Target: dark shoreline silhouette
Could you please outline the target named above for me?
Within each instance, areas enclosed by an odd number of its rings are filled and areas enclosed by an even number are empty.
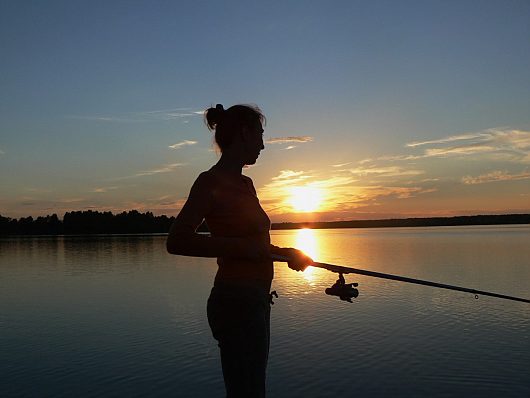
[[[442,217],[415,218],[393,219],[361,220],[322,222],[302,222],[292,223],[288,222],[273,224],[271,228],[280,230],[305,228],[318,229],[341,228],[377,228],[400,227],[419,227],[442,226],[458,226],[481,225],[523,224],[530,224],[530,214],[502,214],[500,215],[482,215],[464,216]]]
[[[136,210],[119,213],[115,215],[111,212],[89,211],[80,211],[66,212],[61,220],[54,214],[36,218],[28,217],[23,217],[17,220],[0,216],[0,235],[66,235],[89,234],[131,234],[154,233],[167,233],[175,217],[168,217],[164,215],[156,216],[151,212],[141,213]]]
[[[30,216],[17,219],[0,216],[0,235],[68,235],[91,234],[128,234],[167,233],[174,219],[165,215],[155,216],[152,212],[141,213],[135,210],[114,214],[110,212],[89,211],[75,211],[65,213],[62,220],[55,214],[34,218]],[[307,228],[316,229],[341,228],[370,228],[403,227],[456,226],[481,225],[530,224],[530,214],[503,214],[499,215],[483,215],[444,217],[390,219],[337,221],[325,222],[294,222],[272,223],[272,230],[281,230]],[[199,228],[199,232],[208,232],[206,225],[202,224]]]

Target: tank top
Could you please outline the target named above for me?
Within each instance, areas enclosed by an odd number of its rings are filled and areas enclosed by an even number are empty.
[[[205,219],[212,237],[242,238],[259,240],[268,245],[270,244],[270,220],[261,206],[251,179],[247,176],[230,174],[217,169],[213,166],[207,173],[213,182],[212,205]],[[273,262],[269,259],[257,261],[234,257],[218,257],[217,262],[219,268],[215,279],[216,283],[263,287],[269,290],[273,275]]]

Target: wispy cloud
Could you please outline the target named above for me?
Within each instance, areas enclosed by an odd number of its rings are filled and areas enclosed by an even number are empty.
[[[294,143],[305,143],[313,141],[313,137],[307,136],[288,136],[286,137],[273,137],[265,141],[265,143],[270,144],[275,144]]]
[[[70,198],[66,198],[60,199],[57,201],[64,204],[77,203],[82,202],[86,200],[86,198],[80,197],[74,197]]]
[[[480,138],[484,133],[468,133],[466,134],[457,135],[434,140],[421,141],[408,143],[405,145],[408,147],[414,147],[432,144],[441,144],[453,142],[457,141],[470,140]]]
[[[306,172],[302,171],[296,171],[296,172],[292,170],[282,170],[278,176],[272,177],[272,181],[277,181],[284,180],[286,181],[294,179],[299,177],[303,179],[308,178],[308,176],[306,176],[302,175]]]
[[[410,198],[419,194],[431,193],[436,191],[436,188],[409,187],[391,186],[370,186],[368,187],[364,187],[362,188],[365,193],[365,198],[372,201],[382,197],[394,197],[398,199],[403,199]]]
[[[0,147],[0,155],[4,155],[5,154],[5,150],[4,152]]]
[[[421,156],[415,155],[385,155],[387,156],[382,156],[374,158],[369,158],[361,160],[357,163],[360,165],[378,162],[379,161],[387,161],[391,162],[396,161],[405,161],[421,159],[425,157],[426,156],[420,155]]]
[[[444,148],[430,148],[425,150],[424,157],[441,157],[458,156],[471,155],[481,153],[493,152],[497,149],[492,146],[483,145],[475,144],[476,145],[463,146],[459,146]]]
[[[456,157],[475,155],[489,155],[506,160],[525,163],[530,161],[530,132],[521,130],[509,129],[489,129],[478,133],[468,133],[444,138],[436,140],[408,143],[407,147],[429,146],[434,145],[438,147],[425,148],[423,155],[416,155],[414,159],[433,157],[443,158],[448,157]],[[455,142],[461,142],[460,144],[454,145]],[[449,147],[444,145],[451,142]]]
[[[182,163],[173,163],[171,164],[164,165],[158,168],[150,170],[142,171],[139,172],[129,176],[119,177],[110,179],[111,181],[127,179],[145,176],[148,176],[156,174],[172,172],[173,171],[177,168],[186,165]]]
[[[187,140],[185,140],[178,143],[171,145],[169,145],[169,148],[174,149],[178,149],[184,146],[194,145],[197,144],[197,141]]]
[[[360,167],[349,169],[348,171],[353,174],[359,176],[368,176],[387,177],[410,176],[424,174],[424,171],[420,170],[410,169],[406,169],[401,167],[395,166],[387,166],[383,167]]]
[[[162,120],[178,120],[187,121],[191,118],[203,115],[204,111],[193,108],[172,108],[168,109],[136,112],[129,112],[113,115],[69,115],[64,117],[71,119],[89,120],[105,122],[142,122]]]
[[[98,187],[94,188],[91,192],[96,193],[104,193],[109,191],[118,189],[120,187],[116,186],[110,186],[106,187]]]
[[[413,142],[406,144],[405,147],[414,150],[419,148],[423,151],[419,153],[415,153],[399,155],[388,155],[361,160],[359,164],[386,162],[414,161],[431,158],[460,158],[473,156],[491,160],[508,161],[518,163],[530,163],[530,131],[519,130],[515,129],[488,129],[483,131],[475,133],[466,133],[433,140],[429,140]]]
[[[466,176],[462,178],[462,182],[465,184],[471,185],[502,181],[512,181],[517,180],[530,179],[530,172],[524,172],[516,174],[511,174],[506,171],[502,171],[498,170],[485,174],[474,177],[470,176]]]
[[[113,116],[100,116],[94,115],[90,116],[73,115],[69,115],[64,117],[68,119],[85,120],[91,121],[112,122],[136,122],[145,121],[136,118],[128,117],[130,118],[125,117]]]
[[[169,164],[159,168],[151,170],[145,171],[140,172],[135,174],[134,177],[144,176],[162,173],[166,173],[170,172],[179,167],[183,166],[185,164],[179,163],[172,163],[174,164]]]
[[[198,110],[191,108],[176,108],[172,109],[158,110],[146,112],[142,114],[148,115],[156,119],[168,120],[177,119],[187,118],[195,116],[203,115],[204,111],[202,110]]]

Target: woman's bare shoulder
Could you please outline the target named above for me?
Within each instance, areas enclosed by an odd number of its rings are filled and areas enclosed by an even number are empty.
[[[217,183],[218,179],[218,177],[215,172],[210,169],[210,170],[205,171],[201,172],[195,181],[195,185],[198,185],[206,187],[212,187]]]

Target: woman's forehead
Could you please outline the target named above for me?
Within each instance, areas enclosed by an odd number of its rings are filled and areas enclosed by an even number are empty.
[[[261,132],[265,131],[263,129],[263,128],[262,124],[260,120],[254,120],[249,127],[259,130]]]

